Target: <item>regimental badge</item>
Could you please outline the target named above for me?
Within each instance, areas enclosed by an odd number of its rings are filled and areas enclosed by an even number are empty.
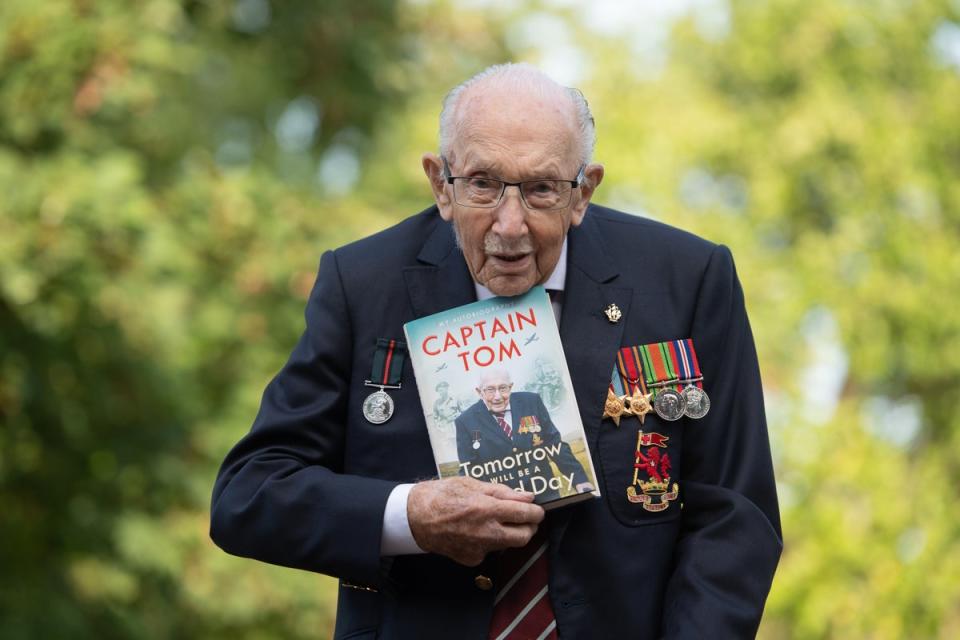
[[[539,446],[543,444],[543,440],[542,439],[538,434],[534,434],[532,440],[532,445],[535,446]]]
[[[632,483],[626,490],[628,500],[632,503],[641,503],[643,509],[652,512],[663,511],[669,507],[669,503],[679,496],[679,487],[677,482],[671,483],[671,461],[666,450],[668,437],[656,432],[645,433],[641,430],[638,430],[633,479]]]
[[[616,304],[612,303],[607,306],[604,312],[609,322],[614,324],[618,322],[622,317],[622,312]]]
[[[403,365],[406,353],[406,344],[402,341],[383,338],[378,338],[372,364],[371,379],[364,381],[364,386],[377,387],[378,391],[373,392],[364,399],[362,406],[362,412],[367,421],[373,424],[383,424],[393,416],[395,406],[391,397],[386,393],[385,389],[401,389],[400,383]]]

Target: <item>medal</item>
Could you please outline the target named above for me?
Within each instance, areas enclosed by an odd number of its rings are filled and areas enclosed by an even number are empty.
[[[382,388],[370,394],[364,401],[362,407],[364,416],[371,424],[382,424],[392,417],[394,410],[394,404],[392,399]]]
[[[691,384],[684,388],[681,393],[684,403],[684,414],[691,418],[698,419],[704,417],[708,412],[710,408],[710,401],[705,391]]]
[[[614,393],[613,389],[608,387],[608,394],[604,406],[604,411],[601,419],[611,418],[616,426],[619,427],[620,419],[624,412],[624,402]]]
[[[669,350],[682,383],[688,384],[681,392],[684,400],[684,414],[689,417],[695,419],[703,418],[708,412],[710,408],[710,400],[703,388],[702,382],[703,378],[693,344],[692,339],[670,341]]]
[[[675,421],[679,419],[684,415],[685,403],[681,394],[672,388],[663,388],[658,391],[654,401],[654,411],[663,419],[669,421]]]
[[[652,397],[652,393],[642,394],[637,387],[631,396],[624,396],[624,400],[627,405],[626,411],[631,415],[638,417],[642,426],[646,415],[653,409],[650,401]]]
[[[471,445],[474,450],[478,450],[480,447],[480,431],[475,429],[472,433],[472,445]]]
[[[366,420],[372,424],[382,424],[386,422],[392,417],[395,407],[393,400],[385,389],[401,389],[400,381],[406,349],[405,343],[397,340],[382,338],[378,338],[372,364],[372,371],[370,380],[365,380],[364,385],[379,388],[364,399],[362,406],[362,411]]]

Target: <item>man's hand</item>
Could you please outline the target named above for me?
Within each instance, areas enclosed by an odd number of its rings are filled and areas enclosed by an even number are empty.
[[[522,547],[532,538],[544,516],[544,510],[538,505],[532,504],[534,494],[517,492],[504,485],[478,481],[471,478],[457,477],[418,483],[410,491],[407,504],[408,522],[415,541],[423,550],[444,555],[465,566],[475,566],[481,563],[488,552],[513,547]]]

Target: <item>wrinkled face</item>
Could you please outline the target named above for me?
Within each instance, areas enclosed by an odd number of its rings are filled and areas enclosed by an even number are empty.
[[[560,210],[535,210],[526,208],[517,188],[508,187],[496,208],[475,208],[456,204],[452,187],[442,179],[442,163],[438,157],[426,154],[423,163],[434,190],[441,216],[453,222],[458,242],[473,279],[498,295],[518,295],[545,281],[557,264],[568,228],[581,222],[592,191],[602,177],[601,165],[588,165],[582,186],[573,190],[570,205]],[[471,97],[464,96],[463,116],[447,157],[451,176],[489,177],[511,182],[544,179],[574,180],[580,167],[571,103],[564,96],[506,95],[475,90]]]
[[[512,383],[509,377],[505,373],[499,372],[495,372],[484,376],[481,380],[477,391],[489,411],[494,412],[501,413],[507,409],[512,388]]]

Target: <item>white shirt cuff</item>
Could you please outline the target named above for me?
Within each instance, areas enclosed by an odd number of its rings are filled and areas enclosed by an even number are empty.
[[[417,544],[410,529],[407,514],[407,504],[409,493],[415,484],[400,484],[391,491],[387,501],[384,516],[381,543],[381,556],[388,556],[426,553]]]

